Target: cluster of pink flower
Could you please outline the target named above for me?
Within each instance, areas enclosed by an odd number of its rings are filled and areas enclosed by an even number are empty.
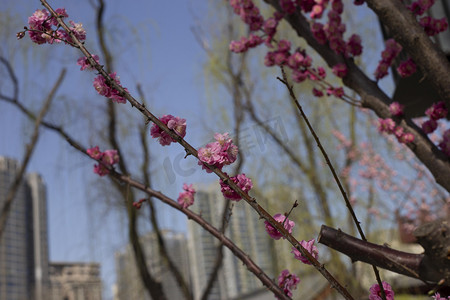
[[[217,141],[208,144],[198,150],[198,156],[199,160],[198,164],[202,166],[203,169],[210,173],[212,172],[207,165],[215,166],[221,170],[225,165],[229,165],[234,162],[237,158],[238,151],[238,147],[234,145],[228,133],[221,134],[217,133],[213,136]]]
[[[244,174],[238,174],[238,175],[231,177],[230,176],[230,180],[234,182],[241,190],[247,194],[252,189],[253,185],[253,184],[250,178],[246,177],[246,175]],[[226,199],[229,199],[234,201],[238,201],[242,199],[242,198],[237,192],[230,188],[229,184],[224,183],[222,179],[220,179],[221,192]]]
[[[373,284],[369,290],[370,292],[369,296],[369,300],[382,300],[381,294],[381,290],[379,284]],[[385,293],[386,297],[386,300],[394,300],[394,291],[393,291],[391,286],[386,282],[383,281],[382,283],[383,289]]]
[[[427,134],[431,133],[435,131],[438,125],[437,121],[440,119],[445,118],[447,115],[448,111],[446,107],[444,102],[437,102],[439,103],[434,103],[431,107],[426,110],[425,113],[429,118],[429,120],[425,121],[422,125],[422,130]]]
[[[264,19],[260,13],[258,7],[254,5],[251,0],[230,0],[230,4],[233,8],[235,13],[239,15],[244,23],[248,24],[251,31],[255,31],[260,29],[263,25]]]
[[[260,29],[262,23],[262,29],[264,32],[264,38],[251,34],[249,38],[244,37],[237,41],[232,41],[229,46],[230,50],[236,53],[244,52],[265,42],[271,48],[270,44],[276,32],[278,24],[283,15],[278,12],[274,13],[273,17],[264,20],[251,0],[230,0],[230,4],[234,9],[235,13],[239,14],[244,21],[250,26],[251,31]],[[343,11],[343,5],[341,0],[333,0],[330,11],[328,14],[328,23],[324,25],[318,22],[314,22],[311,27],[312,32],[318,41],[322,44],[328,43],[333,50],[346,56],[357,56],[362,53],[361,38],[357,35],[352,35],[346,43],[343,38],[346,26],[342,24],[340,15]],[[277,45],[277,49],[273,51],[269,51],[266,56],[264,62],[266,66],[287,66],[293,70],[292,77],[295,82],[301,82],[308,78],[312,80],[321,80],[325,78],[326,74],[323,68],[319,68],[316,70],[311,68],[312,58],[308,56],[304,50],[297,49],[292,55],[290,51],[291,43],[285,40],[280,40]],[[293,14],[298,8],[306,13],[310,13],[310,17],[316,19],[321,17],[328,4],[329,0],[308,0],[304,1],[284,0],[280,0],[280,5],[285,14]],[[326,90],[328,95],[333,95],[337,97],[342,97],[344,93],[344,89],[331,87]],[[344,77],[347,72],[345,65],[339,63],[334,71],[337,76]],[[324,91],[317,88],[313,88],[313,94],[319,98],[324,95]]]
[[[50,43],[48,44],[58,43],[62,41],[69,43],[73,42],[69,34],[62,29],[55,30],[57,29],[52,26],[59,26],[56,18],[50,15],[50,13],[45,9],[40,10],[38,9],[27,19],[30,27],[28,31],[31,40],[38,44]],[[94,80],[93,85],[99,94],[119,103],[126,103],[125,99],[117,90],[110,87],[103,76],[99,75]],[[81,23],[74,23],[73,21],[69,21],[70,25],[71,25],[70,30],[80,42],[86,40],[86,32]],[[77,60],[77,64],[81,66],[81,70],[92,70],[93,68],[85,56]],[[59,17],[67,19],[68,15],[64,8],[55,9]],[[115,72],[108,75],[119,85],[121,85],[119,79]],[[93,55],[93,59],[98,63],[100,58],[96,55]],[[19,39],[23,37],[24,32],[18,34]],[[128,92],[126,88],[123,89]]]
[[[435,19],[429,16],[424,16],[426,17],[422,17],[419,21],[419,23],[424,29],[424,30],[428,36],[433,36],[438,34],[441,32],[445,31],[448,27],[448,23],[445,17],[441,19]]]
[[[182,138],[184,138],[186,134],[186,120],[181,118],[170,115],[163,115],[159,120],[166,125],[168,128],[172,130],[178,135]],[[159,138],[159,143],[163,146],[169,145],[173,142],[176,142],[169,134],[160,128],[155,124],[153,124],[150,130],[152,138]]]
[[[194,196],[196,192],[195,190],[192,186],[192,184],[188,185],[187,184],[183,184],[183,189],[184,191],[180,193],[178,198],[177,200],[180,205],[184,208],[186,208],[190,206],[194,203]]]
[[[448,296],[448,298],[442,296],[438,293],[435,293],[435,295],[431,297],[435,300],[450,300],[450,296]]]
[[[86,69],[89,70],[94,70],[94,66],[91,65],[88,60],[87,57],[83,56],[77,60],[77,64],[82,67],[79,69],[82,70],[82,71]],[[96,61],[94,62],[99,63],[99,59],[98,55],[92,55],[92,58]]]
[[[430,16],[426,16],[419,19],[419,23],[424,29],[427,35],[432,36],[437,34],[446,30],[448,26],[448,22],[445,18],[439,19],[435,19]],[[415,15],[420,16],[422,15],[434,5],[435,0],[418,0],[407,6]]]
[[[404,144],[409,143],[414,141],[414,135],[408,132],[404,132],[404,130],[401,126],[397,126],[394,120],[390,118],[384,119],[379,119],[378,131],[385,132],[389,134],[394,134],[399,142]],[[403,114],[403,106],[397,102],[392,102],[389,108],[392,116],[397,117],[401,117]]]
[[[119,162],[119,156],[117,152],[117,150],[106,150],[103,152],[100,151],[98,146],[94,146],[96,147],[91,148],[86,151],[89,156],[94,159],[95,159],[101,163],[94,165],[94,173],[95,173],[101,176],[105,176],[105,175],[109,174],[109,169],[107,169],[113,166],[113,165]]]
[[[121,96],[118,90],[117,90],[113,88],[108,85],[106,80],[102,75],[98,75],[94,80],[93,85],[97,92],[101,95],[111,99],[112,101],[120,103],[126,103],[126,101],[125,97]],[[114,80],[116,84],[120,85],[119,77],[115,74],[117,73],[115,72],[109,74],[110,77]],[[124,88],[125,91],[128,92],[127,88]]]
[[[297,286],[300,281],[299,277],[294,274],[292,274],[286,269],[281,272],[281,273],[278,278],[278,286],[283,290],[284,294],[288,296],[288,297],[292,297],[292,290],[296,289]]]
[[[258,35],[250,34],[249,38],[243,37],[238,41],[231,41],[231,42],[229,46],[230,51],[237,53],[239,53],[246,52],[249,48],[253,48],[263,43],[263,39],[259,36]]]
[[[308,241],[303,240],[299,243],[316,259],[318,259],[318,249],[314,244],[315,241],[316,240],[312,239]],[[294,254],[295,259],[299,260],[305,264],[307,264],[311,265],[311,264],[307,258],[302,255],[300,251],[296,248],[292,246],[292,251],[290,252]]]
[[[354,57],[361,55],[362,51],[361,38],[355,34],[351,35],[347,42],[344,39],[344,34],[346,30],[345,24],[342,23],[341,15],[343,11],[343,4],[341,0],[332,1],[331,9],[328,13],[328,22],[323,25],[317,22],[313,23],[311,30],[317,41],[322,44],[328,43],[330,48],[338,54],[342,54],[347,57],[353,56]],[[320,1],[322,5],[315,5],[315,7],[321,6],[320,13],[310,17],[315,18],[320,18],[324,9],[325,9],[328,1]]]
[[[416,65],[412,59],[410,58],[400,63],[397,69],[398,74],[403,78],[408,77],[415,73],[417,69]]]
[[[331,9],[328,13],[328,21],[325,25],[316,21],[312,23],[311,30],[313,35],[319,43],[323,45],[328,42],[331,49],[339,54],[343,54],[347,57],[352,56],[359,56],[362,52],[361,38],[355,34],[351,35],[346,43],[343,36],[346,30],[346,28],[342,21],[340,16],[343,11],[343,4],[341,0],[336,0],[332,2]],[[310,18],[317,19],[322,18],[322,15],[329,1],[325,1],[317,1],[311,8]],[[309,11],[305,10],[303,11],[307,12]]]
[[[430,118],[422,124],[422,130],[427,134],[434,132],[438,126],[438,120],[441,119],[446,118],[447,114],[449,113],[444,101],[435,103],[424,112]],[[442,140],[438,145],[441,150],[448,156],[450,156],[450,129],[448,129],[443,133]]]
[[[38,9],[28,19],[29,26],[28,31],[31,40],[35,43],[39,44],[50,43],[48,44],[58,43],[62,41],[72,43],[72,40],[70,36],[65,30],[61,29],[56,30],[55,26],[59,26],[56,18],[50,15],[50,13],[45,9],[40,10]],[[72,21],[68,21],[71,25],[70,30],[76,37],[78,40],[83,41],[86,39],[86,32],[80,23],[75,23]],[[64,8],[57,8],[56,13],[63,18],[69,16]],[[19,38],[23,37],[23,34],[18,33]]]
[[[419,16],[423,14],[429,9],[430,9],[433,4],[434,6],[435,0],[419,0],[414,2],[409,5],[407,5],[407,8],[416,15],[420,15]]]
[[[285,215],[281,214],[275,214],[273,217],[278,223],[282,224],[286,231],[287,231],[292,234],[292,229],[295,225],[295,222],[288,219]],[[278,240],[281,238],[285,239],[284,238],[281,232],[280,232],[275,228],[267,221],[265,221],[265,228],[270,237],[271,237],[276,240]]]
[[[378,80],[384,77],[388,74],[388,70],[389,68],[392,64],[394,60],[402,50],[402,46],[399,44],[393,39],[390,39],[385,42],[386,47],[384,51],[382,53],[382,58],[380,61],[374,74],[376,79],[377,80]]]
[[[332,70],[335,75],[341,78],[344,78],[347,74],[347,66],[345,64],[341,63],[337,64],[338,65],[333,66]]]
[[[414,136],[412,133],[408,132],[404,132],[403,128],[399,126],[396,126],[395,122],[390,118],[386,118],[388,119],[379,119],[379,123],[378,130],[381,132],[385,132],[389,134],[394,134],[399,142],[404,144],[409,143],[414,141]]]

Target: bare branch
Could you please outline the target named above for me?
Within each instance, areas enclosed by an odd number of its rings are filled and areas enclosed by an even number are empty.
[[[389,33],[394,37],[397,42],[401,44],[431,83],[434,85],[435,89],[445,101],[448,109],[450,107],[450,64],[445,55],[431,40],[417,21],[415,17],[406,7],[401,1],[381,0],[366,0],[367,4],[378,16],[383,24],[389,29]]]
[[[43,118],[49,110],[51,103],[55,96],[57,90],[61,84],[64,78],[66,73],[66,69],[63,69],[53,87],[47,97],[40,111],[38,116],[35,120],[34,129],[30,142],[26,147],[26,150],[19,169],[15,177],[11,186],[8,191],[5,201],[1,210],[0,219],[0,239],[4,231],[9,213],[14,200],[16,194],[22,181],[27,166],[30,160],[34,150],[39,137],[39,128]],[[11,77],[14,78],[13,73],[14,72],[10,72]],[[15,96],[17,95],[17,91],[15,91]],[[13,82],[17,83],[17,80]],[[10,64],[5,64],[8,66]]]
[[[317,241],[350,257],[354,261],[359,261],[378,266],[378,267],[411,277],[436,283],[443,279],[446,279],[446,285],[449,285],[449,266],[448,259],[442,261],[442,256],[439,257],[427,252],[432,250],[436,240],[435,238],[430,238],[433,242],[425,246],[425,254],[412,254],[396,250],[364,241],[351,236],[343,232],[324,225],[323,224]],[[449,227],[440,220],[438,226]],[[428,224],[427,230],[423,231],[429,232],[430,228],[437,229]],[[438,261],[442,262],[440,266],[435,263]],[[434,230],[438,235],[442,231]],[[447,247],[450,246],[447,239]],[[446,249],[444,247],[439,249]]]

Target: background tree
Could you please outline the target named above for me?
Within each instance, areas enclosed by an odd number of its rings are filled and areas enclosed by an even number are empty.
[[[411,213],[418,214],[425,209],[430,217],[448,202],[449,164],[445,144],[436,146],[419,127],[407,116],[396,116],[389,106],[392,101],[363,70],[357,60],[336,50],[331,40],[321,41],[314,30],[315,21],[306,19],[301,10],[309,12],[306,3],[287,1],[266,1],[279,12],[274,18],[282,17],[286,20],[285,29],[277,28],[278,32],[272,41],[277,50],[266,56],[266,63],[294,69],[287,76],[278,74],[286,85],[287,89],[269,73],[261,68],[262,56],[268,51],[259,49],[260,58],[246,54],[236,55],[230,53],[227,43],[208,43],[209,38],[197,33],[208,57],[212,78],[219,84],[213,94],[222,95],[225,90],[232,103],[214,111],[230,112],[235,142],[241,149],[245,149],[244,129],[246,124],[257,124],[266,141],[274,141],[274,147],[264,152],[261,156],[249,159],[244,150],[235,168],[236,173],[248,164],[255,174],[263,174],[253,179],[261,188],[255,193],[267,199],[269,211],[288,211],[294,199],[301,205],[293,210],[292,217],[315,228],[324,223],[333,227],[345,228],[355,236],[355,232],[350,215],[335,199],[341,197],[327,170],[303,119],[298,118],[294,102],[289,101],[288,93],[294,94],[286,80],[300,81],[300,77],[305,75],[312,80],[307,88],[314,86],[316,96],[324,88],[342,100],[318,101],[302,94],[301,101],[316,133],[321,137],[325,148],[329,150],[337,146],[344,152],[327,151],[342,178],[343,185],[349,197],[359,210],[358,215],[370,219],[372,214],[377,214],[373,207],[384,207],[388,210],[404,213],[404,202],[392,203],[393,198],[410,200]],[[420,46],[413,49],[408,31],[404,35],[391,28],[392,34],[410,55],[425,75],[436,82],[436,90],[440,93],[448,107],[444,72],[448,66],[438,51],[432,50],[428,38],[408,11],[401,6],[387,3],[368,3],[373,9],[382,15],[387,27],[398,26],[386,9],[408,16],[401,28],[413,28],[418,37]],[[141,178],[146,188],[150,186],[148,151],[145,132],[142,128],[143,121],[129,122],[131,114],[126,114],[119,120],[125,124],[125,133],[135,130],[136,134],[129,135],[132,139],[119,141],[117,126],[118,114],[112,102],[106,102],[106,108],[100,107],[96,113],[108,112],[100,134],[112,148],[117,149],[121,158],[118,169],[125,176],[139,171],[139,166],[128,167],[126,153],[132,154],[137,149],[122,150],[121,145],[134,145],[137,141],[143,146],[137,155],[143,157]],[[338,88],[330,89],[330,85],[337,86],[340,79],[322,80],[318,65],[303,66],[301,72],[287,63],[287,52],[281,48],[289,48],[284,40],[289,38],[293,46],[306,47],[297,37],[293,38],[291,28],[313,48],[356,95],[349,96],[349,90],[343,90],[345,94],[337,94]],[[390,153],[387,147],[398,147],[395,141],[372,143],[371,139],[378,134],[374,132],[374,116],[360,111],[361,107],[368,108],[384,119],[391,117],[404,142],[428,170],[416,165],[412,156],[406,161],[406,165],[391,158],[387,164],[381,157]],[[142,278],[157,299],[163,293],[152,287],[158,285],[145,267],[144,255],[140,249],[136,227],[136,211],[131,203],[141,198],[131,192],[129,186],[120,184],[114,178],[112,182],[121,195],[119,203],[125,203],[129,219],[129,232]],[[98,35],[106,73],[113,71],[113,60],[105,42],[102,21],[102,2],[98,2],[97,22]],[[229,8],[222,8],[224,22],[214,34],[224,37],[228,41],[244,29],[231,25],[236,24]],[[392,185],[394,174],[404,168],[413,171],[403,178],[395,175],[395,180],[407,187],[414,186],[415,190],[409,188],[399,189]],[[343,270],[343,260],[336,252],[330,251],[332,269]],[[283,199],[282,189],[295,192],[295,199],[286,197],[288,203],[271,203],[274,198]],[[250,1],[243,3],[231,2],[244,19]],[[411,191],[425,195],[433,194],[439,199],[409,199]],[[332,1],[329,11],[334,11],[334,19],[343,4],[339,1]],[[153,229],[158,229],[154,208],[150,205]],[[275,114],[275,125],[290,129],[282,132],[265,120],[272,120]],[[354,179],[363,174],[364,186]],[[217,270],[220,265],[221,252],[220,247],[218,251]],[[366,221],[366,229],[380,230],[377,226],[369,226]],[[435,186],[429,174],[443,187]],[[399,166],[394,168],[388,166],[394,160]],[[269,55],[286,55],[278,60]],[[273,10],[267,10],[266,18],[272,16]],[[197,155],[180,141],[190,154]],[[352,289],[358,294],[358,281]],[[236,52],[241,52],[236,45],[230,47]],[[190,295],[188,288],[184,288],[186,297]],[[388,219],[395,220],[393,215],[386,215]],[[353,268],[351,278],[358,272]],[[417,48],[426,51],[419,55]],[[259,162],[251,166],[252,159]],[[145,94],[139,93],[142,102]],[[403,155],[404,148],[396,153]],[[281,158],[280,153],[286,155],[287,159]],[[272,220],[256,209],[263,217]],[[304,53],[300,50],[289,54]],[[289,249],[282,249],[285,256]],[[228,209],[228,204],[224,209],[224,216]],[[112,85],[123,93],[119,86]],[[342,102],[351,102],[352,106]],[[279,114],[282,121],[278,123]]]

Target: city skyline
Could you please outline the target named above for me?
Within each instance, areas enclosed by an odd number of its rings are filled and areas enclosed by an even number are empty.
[[[44,181],[36,172],[25,175],[18,189],[8,215],[3,233],[0,239],[0,299],[26,299],[45,300],[45,296],[50,288],[48,273],[48,245],[46,199],[46,190]],[[18,162],[10,158],[0,157],[0,206],[3,207],[7,194],[19,168]]]
[[[2,236],[0,238],[0,299],[17,300],[46,300],[50,299],[61,300],[98,300],[102,299],[100,272],[100,264],[67,262],[55,263],[49,261],[48,215],[47,210],[47,188],[44,180],[38,173],[29,173],[24,175],[11,206]],[[0,208],[4,205],[9,190],[19,169],[19,161],[6,157],[0,156]],[[86,281],[90,288],[79,289],[83,286],[86,286]],[[96,295],[89,298],[82,295]],[[94,292],[86,292],[84,292],[92,288]],[[85,272],[86,266],[92,269]]]
[[[256,213],[245,203],[232,201],[231,205],[232,209],[228,211],[228,224],[225,233],[234,243],[250,256],[252,260],[264,270],[269,276],[273,277],[275,272],[270,250],[270,241]],[[193,286],[194,299],[200,299],[205,288],[216,259],[219,242],[205,230],[193,222],[188,222],[188,241],[190,260],[193,266],[191,270]],[[223,252],[224,256],[222,266],[219,272],[217,280],[208,299],[232,299],[255,291],[263,288],[262,284],[242,263],[228,248],[224,247]],[[221,228],[222,218],[222,213],[226,200],[220,192],[212,188],[201,188],[197,190],[194,205],[190,208],[195,212],[201,214],[203,218],[217,228]]]

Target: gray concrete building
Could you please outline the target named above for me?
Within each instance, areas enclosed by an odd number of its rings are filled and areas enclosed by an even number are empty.
[[[102,284],[100,276],[100,265],[97,263],[85,263],[51,262],[49,268],[49,272],[51,291],[51,297],[47,298],[50,300],[102,300]]]
[[[0,299],[35,300],[42,300],[47,299],[49,286],[48,267],[48,249],[46,193],[45,185],[41,177],[37,174],[27,174],[20,185],[9,213],[4,232],[0,240]],[[4,157],[0,157],[0,208],[4,205],[8,191],[19,168],[17,161]]]
[[[143,285],[137,270],[133,252],[132,253],[131,245],[127,245],[125,249],[121,252],[116,252],[116,265],[117,279],[115,287],[115,299],[120,300],[150,300],[151,298]],[[147,265],[153,277],[161,283],[167,299],[185,299],[185,298],[174,277],[160,255],[158,246],[157,237],[154,232],[149,232],[140,238],[146,257]],[[190,285],[189,267],[186,238],[184,234],[178,233],[168,230],[163,230],[162,233],[169,256],[179,269],[188,285]]]
[[[225,233],[234,243],[250,256],[252,260],[270,276],[274,276],[274,268],[270,250],[270,241],[264,229],[264,224],[250,206],[242,201],[238,202],[232,201],[233,208],[227,229]],[[200,299],[203,293],[216,259],[218,242],[215,238],[196,223],[189,221],[188,226],[188,236],[194,299]],[[224,257],[222,267],[218,275],[218,279],[208,299],[233,299],[253,292],[262,288],[262,283],[245,267],[241,261],[234,256],[228,248],[224,248]],[[198,190],[195,196],[195,204],[190,208],[219,229],[222,222],[222,212],[225,201],[218,187],[214,189],[206,189]]]

